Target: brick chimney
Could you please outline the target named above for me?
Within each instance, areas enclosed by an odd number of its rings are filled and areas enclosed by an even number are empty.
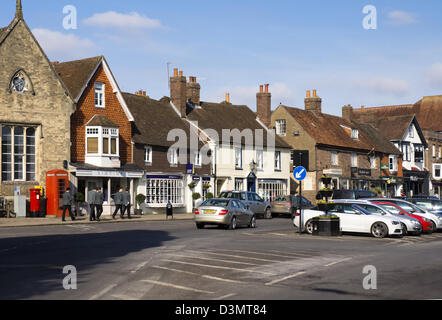
[[[312,97],[310,91],[307,91],[307,94],[305,100],[305,110],[308,111],[312,112],[318,115],[322,114],[322,100],[321,98],[317,96],[317,90],[313,90],[313,95]]]
[[[267,127],[270,127],[271,123],[271,94],[269,91],[269,84],[264,85],[266,86],[261,85],[259,93],[257,93],[257,114],[260,121],[264,123]]]
[[[200,93],[201,87],[199,83],[197,83],[197,78],[195,77],[189,77],[189,81],[187,84],[187,101],[191,101],[193,105],[199,106],[200,104]]]
[[[173,77],[170,78],[170,96],[172,102],[179,111],[181,115],[184,119],[187,115],[186,109],[187,95],[187,79],[183,75],[183,71],[178,72],[178,69],[175,68]]]
[[[344,118],[346,120],[351,122],[353,119],[353,108],[350,104],[343,107],[342,108],[342,118]]]

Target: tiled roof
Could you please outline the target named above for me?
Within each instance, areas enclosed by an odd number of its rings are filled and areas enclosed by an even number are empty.
[[[136,95],[128,93],[123,93],[123,96],[135,120],[133,132],[133,142],[146,145],[169,147],[176,143],[173,141],[167,141],[168,135],[171,130],[176,129],[183,130],[186,134],[188,139],[190,139],[190,125],[179,116],[172,107],[168,98],[164,98],[159,101],[145,96]],[[201,141],[199,146],[202,146]]]
[[[97,67],[100,62],[103,58],[103,56],[99,56],[86,59],[72,61],[61,63],[54,62],[53,64],[56,71],[70,92],[73,98],[77,99],[82,90],[87,84],[87,82],[90,78],[93,72]]]
[[[326,114],[317,115],[312,112],[292,107],[282,106],[302,127],[307,133],[310,136],[315,140],[317,144],[344,148],[348,148],[362,150],[371,150],[376,147],[366,135],[364,131],[359,128],[356,124],[339,117]],[[342,126],[352,129],[359,129],[359,140],[352,139],[350,135]]]
[[[94,117],[85,125],[88,126],[95,126],[112,128],[116,128],[120,127],[116,124],[106,116],[104,115],[94,115]]]
[[[388,138],[384,136],[382,132],[374,127],[373,125],[369,124],[365,124],[354,121],[360,129],[364,132],[366,136],[370,138],[371,142],[376,146],[376,150],[385,154],[396,155],[402,155],[402,152],[398,149],[396,147]]]
[[[221,141],[224,129],[232,130],[237,129],[241,132],[246,129],[251,129],[255,135],[255,130],[263,130],[263,146],[267,146],[267,130],[257,120],[257,116],[248,106],[242,105],[235,105],[225,102],[219,103],[201,102],[200,106],[191,111],[188,116],[188,120],[198,122],[198,127],[204,130],[211,129],[216,131]],[[279,137],[275,135],[275,146],[281,148],[292,148]]]

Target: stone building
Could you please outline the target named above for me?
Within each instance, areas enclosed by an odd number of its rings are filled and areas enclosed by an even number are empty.
[[[14,19],[6,28],[0,28],[0,95],[1,159],[0,192],[1,196],[12,196],[14,192],[14,187],[19,187],[22,194],[29,195],[29,189],[38,185],[45,186],[47,172],[56,169],[66,169],[70,159],[70,122],[71,116],[75,110],[75,101],[62,81],[27,25],[23,17],[21,1],[17,1],[17,7]]]

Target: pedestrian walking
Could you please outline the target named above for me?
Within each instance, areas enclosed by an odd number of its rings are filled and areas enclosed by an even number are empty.
[[[96,212],[96,217],[97,221],[100,221],[101,216],[103,212],[103,208],[104,198],[103,190],[101,188],[97,188],[96,191],[96,197],[95,202],[97,213]]]
[[[90,209],[90,221],[94,221],[96,220],[96,216],[95,212],[96,208],[96,191],[93,189],[88,192],[88,202]]]
[[[122,188],[115,194],[114,199],[114,200],[116,208],[112,216],[112,217],[114,220],[118,212],[120,212],[120,217],[123,218],[123,190]]]
[[[65,218],[66,210],[67,210],[72,221],[75,221],[75,218],[72,213],[72,207],[73,199],[70,188],[67,188],[66,192],[63,194],[62,199],[63,212],[62,217],[62,221],[65,222]]]
[[[125,192],[124,191],[122,196],[123,198],[123,218],[125,213],[127,210],[128,218],[129,219],[131,219],[131,201],[130,190],[128,187]]]
[[[173,206],[171,202],[170,201],[169,199],[166,209],[166,220],[168,220],[170,216],[171,217],[173,221]]]

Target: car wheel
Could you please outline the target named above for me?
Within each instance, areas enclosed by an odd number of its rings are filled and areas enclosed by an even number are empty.
[[[204,229],[205,225],[201,223],[197,223],[196,225],[197,229]]]
[[[251,219],[251,221],[249,227],[250,228],[254,229],[255,227],[256,229],[256,218],[254,215]]]
[[[264,218],[267,219],[268,219],[268,220],[273,218],[272,213],[270,208],[267,208],[264,214]]]
[[[438,229],[437,231],[437,226],[435,222],[433,220],[432,222],[433,230],[432,231],[433,233],[437,233]]]
[[[311,235],[313,234],[314,229],[312,220],[309,220],[305,225],[306,232]]]
[[[408,230],[405,224],[402,223],[403,236],[407,236],[408,234]]]
[[[233,217],[229,226],[229,229],[232,230],[236,230],[237,228],[237,222],[236,217]]]
[[[371,231],[372,235],[376,238],[384,238],[388,236],[388,228],[386,224],[381,222],[377,222],[372,226]]]

